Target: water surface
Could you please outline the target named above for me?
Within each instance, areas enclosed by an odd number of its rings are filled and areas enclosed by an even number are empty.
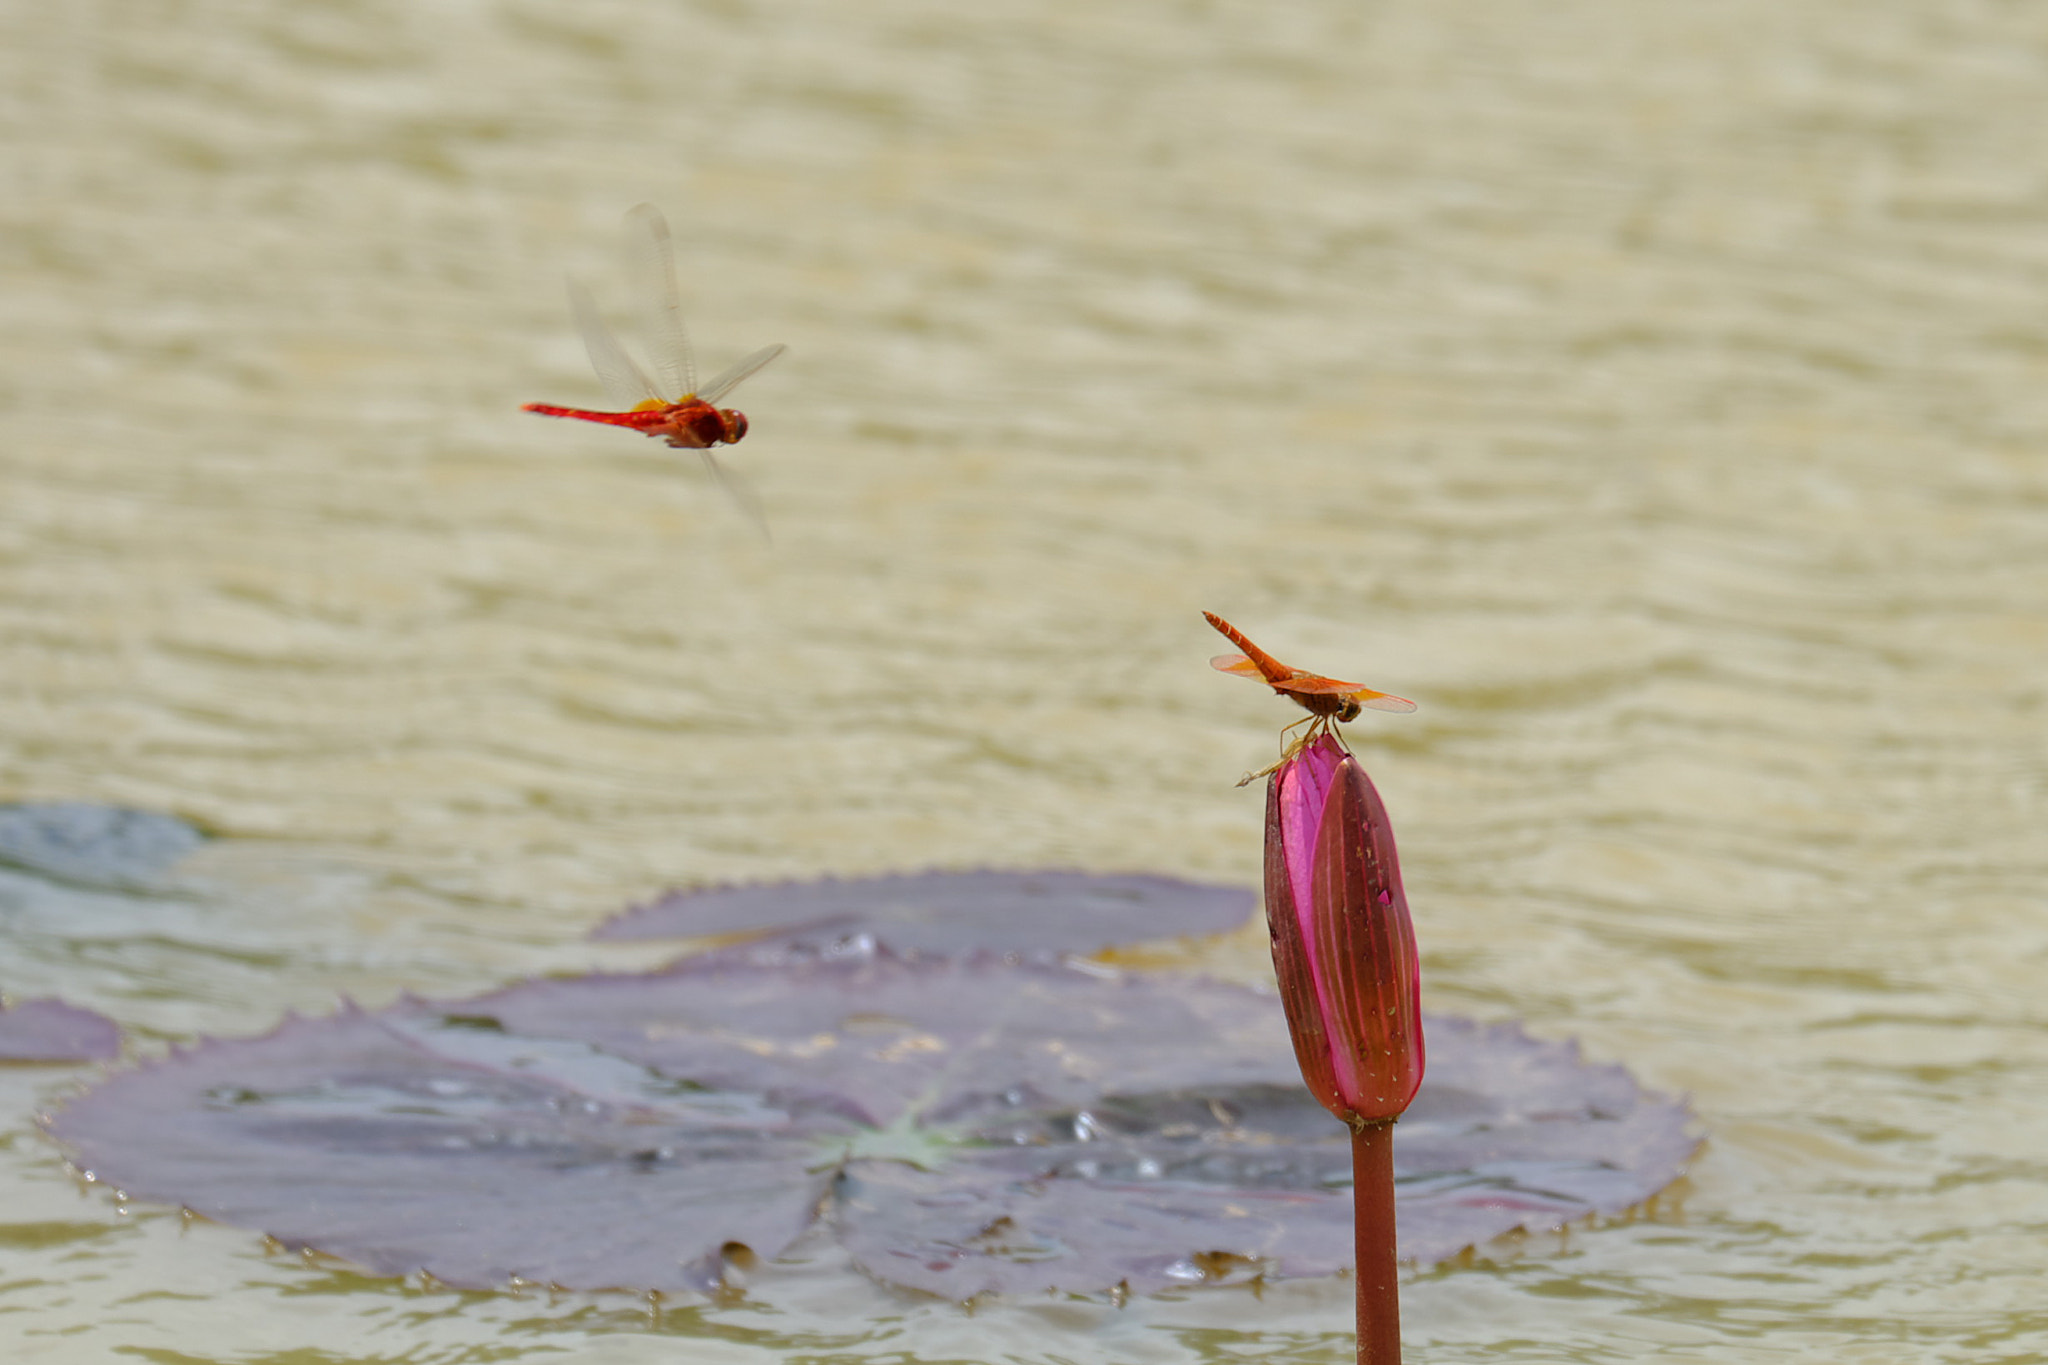
[[[1351,727],[1399,825],[1432,1009],[1521,1019],[1695,1100],[1711,1142],[1688,1187],[1636,1222],[1500,1248],[1407,1285],[1410,1356],[1433,1361],[2024,1361],[2048,1353],[2048,1046],[2043,1037],[2048,726],[2048,13],[1991,3],[1351,3],[633,3],[11,5],[0,16],[0,798],[101,800],[179,812],[231,837],[200,859],[220,895],[108,933],[1,930],[0,989],[93,1004],[156,1044],[409,991],[476,991],[529,971],[654,959],[578,941],[596,919],[672,884],[935,866],[1052,865],[1254,882],[1260,798],[1229,783],[1272,757],[1281,703],[1204,667],[1215,609],[1285,658],[1419,699],[1422,710]],[[25,1118],[75,1073],[9,1070],[1,1082],[0,1341],[24,1360],[1030,1362],[1346,1359],[1346,1286],[1316,1282],[1132,1303],[934,1304],[866,1284],[820,1244],[723,1305],[439,1294],[266,1253],[251,1235],[81,1195]],[[684,460],[624,434],[521,415],[520,401],[595,401],[559,286],[573,268],[618,310],[617,220],[641,199],[669,210],[705,365],[780,339],[792,353],[740,391],[755,432],[732,456],[770,508],[772,547]],[[1266,971],[1252,934],[1168,959],[1246,980]]]

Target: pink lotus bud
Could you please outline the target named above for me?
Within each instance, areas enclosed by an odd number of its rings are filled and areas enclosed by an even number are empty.
[[[1304,1080],[1320,1102],[1355,1129],[1395,1119],[1410,1103],[1422,1080],[1425,1063],[1419,996],[1419,959],[1388,817],[1380,797],[1354,757],[1330,733],[1322,733],[1290,754],[1271,775],[1268,791],[1265,876],[1266,910],[1282,999]]]

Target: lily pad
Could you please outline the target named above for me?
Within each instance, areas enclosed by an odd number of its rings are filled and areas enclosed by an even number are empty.
[[[184,821],[158,813],[81,803],[0,805],[0,862],[62,880],[90,885],[120,887],[152,879],[204,843],[204,835]]]
[[[1214,982],[991,957],[907,961],[879,952],[849,958],[701,957],[657,974],[538,980],[474,999],[291,1020],[263,1038],[207,1043],[106,1080],[49,1121],[94,1180],[395,1274],[421,1270],[465,1288],[531,1281],[576,1288],[707,1289],[735,1243],[772,1258],[821,1217],[867,1271],[886,1281],[959,1299],[989,1292],[1145,1290],[1253,1275],[1325,1275],[1350,1265],[1349,1135],[1302,1091],[1275,998]],[[1431,1020],[1431,1075],[1396,1140],[1403,1257],[1429,1263],[1516,1227],[1544,1228],[1640,1202],[1679,1174],[1694,1147],[1683,1105],[1644,1093],[1620,1068],[1585,1066],[1569,1045],[1534,1041],[1514,1028]]]
[[[11,1007],[0,1006],[0,1062],[52,1062],[102,1060],[119,1056],[121,1048],[120,1029],[113,1021],[97,1013],[53,998],[23,1001]]]
[[[902,955],[955,954],[976,951],[1085,954],[1148,939],[1221,933],[1243,925],[1257,906],[1251,890],[1144,874],[981,870],[725,886],[675,892],[607,920],[591,933],[593,939],[617,940],[752,933],[814,944],[866,935]]]

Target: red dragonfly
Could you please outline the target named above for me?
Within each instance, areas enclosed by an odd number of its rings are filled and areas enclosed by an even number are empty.
[[[608,395],[624,411],[596,411],[537,403],[523,404],[522,411],[626,427],[664,440],[672,448],[701,450],[708,469],[757,522],[762,521],[758,507],[711,454],[711,447],[740,441],[749,429],[743,413],[715,405],[744,381],[787,350],[780,342],[754,351],[699,388],[690,341],[683,323],[669,227],[660,210],[644,203],[627,213],[626,250],[629,278],[643,300],[659,385],[624,348],[601,316],[588,290],[572,278],[568,284],[569,302],[591,364]]]
[[[1344,681],[1316,675],[1286,665],[1264,652],[1224,619],[1205,611],[1206,620],[1244,652],[1213,657],[1211,667],[1232,674],[1264,682],[1280,695],[1286,696],[1311,713],[1311,722],[1320,721],[1325,727],[1334,721],[1348,722],[1357,718],[1363,709],[1400,713],[1414,712],[1417,706],[1413,701]]]

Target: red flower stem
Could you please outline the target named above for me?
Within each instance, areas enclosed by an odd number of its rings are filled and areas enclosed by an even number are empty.
[[[1360,1365],[1398,1365],[1401,1360],[1392,1136],[1393,1120],[1364,1124],[1354,1129],[1352,1145],[1354,1182],[1357,1318],[1357,1359]]]

